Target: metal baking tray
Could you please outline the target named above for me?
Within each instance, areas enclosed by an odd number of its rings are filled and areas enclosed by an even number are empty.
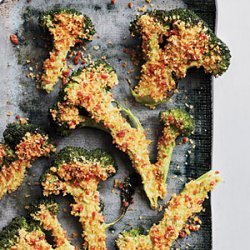
[[[168,179],[168,200],[173,193],[182,190],[186,181],[190,178],[196,178],[211,168],[212,124],[212,83],[210,75],[205,75],[202,70],[190,70],[186,78],[179,82],[179,93],[174,95],[171,102],[160,105],[154,110],[150,110],[135,102],[131,95],[127,81],[128,77],[135,84],[135,77],[139,69],[132,65],[129,55],[123,52],[124,48],[135,49],[138,42],[130,37],[128,28],[130,21],[135,18],[137,7],[141,7],[145,4],[145,0],[133,0],[134,9],[127,8],[128,0],[117,0],[116,5],[111,5],[109,0],[70,0],[50,0],[28,1],[5,0],[0,2],[0,48],[1,52],[0,69],[0,136],[8,123],[14,120],[16,114],[29,118],[31,122],[38,124],[48,129],[48,109],[55,101],[59,87],[53,93],[48,95],[38,90],[36,82],[26,76],[29,72],[29,68],[41,63],[48,55],[48,51],[40,38],[40,29],[38,25],[38,16],[40,12],[60,7],[68,7],[77,9],[90,17],[95,25],[97,32],[92,42],[87,45],[86,50],[94,58],[107,57],[107,61],[116,68],[119,79],[119,84],[113,91],[115,98],[130,108],[139,118],[147,131],[147,137],[153,141],[150,147],[152,160],[156,154],[156,143],[162,129],[158,117],[160,111],[173,107],[182,107],[193,115],[196,123],[196,128],[192,139],[195,145],[179,145],[175,148],[171,163]],[[82,146],[88,149],[101,147],[111,153],[115,158],[119,166],[117,174],[101,184],[99,189],[105,205],[104,212],[107,222],[114,220],[119,213],[120,203],[119,192],[112,192],[114,179],[123,179],[133,171],[131,164],[127,156],[116,149],[109,135],[97,130],[85,128],[76,130],[68,137],[62,138],[50,133],[51,137],[58,143],[58,150],[67,145]],[[5,227],[16,215],[26,215],[25,206],[41,196],[41,189],[37,183],[42,172],[49,167],[49,160],[42,159],[35,162],[28,172],[22,185],[15,193],[5,196],[0,202],[0,228]],[[107,230],[107,241],[108,249],[115,249],[115,239],[121,231],[140,226],[149,229],[152,224],[158,222],[164,213],[151,210],[147,199],[141,187],[136,190],[133,203],[127,212],[126,216],[110,230]],[[185,7],[193,10],[205,20],[214,31],[216,11],[215,0],[153,0],[154,8],[169,10],[178,7]],[[205,201],[205,210],[201,215],[203,223],[200,230],[183,239],[177,241],[173,249],[212,249],[211,216],[210,201]],[[56,197],[60,205],[60,221],[69,234],[75,233],[81,234],[81,227],[76,218],[70,216],[69,197]],[[16,32],[25,39],[25,43],[17,48],[9,42],[9,36]],[[72,240],[74,243],[80,245],[83,241],[80,236]],[[127,68],[122,67],[123,62],[128,62]],[[129,69],[135,69],[135,73],[129,74]],[[99,46],[99,50],[94,50],[92,46]],[[27,64],[26,60],[31,60],[31,64]],[[65,208],[69,212],[64,212]]]

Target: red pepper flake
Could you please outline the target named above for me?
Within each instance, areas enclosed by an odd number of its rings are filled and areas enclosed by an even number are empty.
[[[101,74],[101,78],[103,79],[107,79],[108,77],[109,76],[105,74]]]
[[[17,120],[21,118],[19,117],[21,116],[17,115],[15,117]]]
[[[17,35],[13,34],[11,35],[10,36],[10,40],[14,45],[18,45],[19,43],[19,41]]]
[[[37,240],[35,239],[30,239],[31,246],[32,245],[36,245]]]
[[[80,185],[78,181],[75,181],[74,183],[74,187],[75,185],[76,187]]]
[[[203,33],[200,33],[200,37],[202,40],[206,40],[207,39],[207,35]]]
[[[197,203],[199,205],[201,205],[203,202],[203,200],[198,200]]]
[[[184,137],[183,140],[184,145],[185,144],[189,141],[188,137]]]
[[[96,212],[94,210],[92,213],[92,217],[94,220],[96,216]]]
[[[174,230],[174,227],[170,225],[170,226],[167,227],[167,231],[169,232]]]
[[[74,64],[77,65],[78,64],[81,57],[81,54],[79,50],[74,58]]]
[[[111,4],[116,4],[116,0],[111,0]]]
[[[124,137],[126,133],[124,132],[126,131],[122,130],[118,132],[117,135],[119,137]]]
[[[215,174],[220,174],[220,171],[215,171]]]
[[[186,235],[187,234],[183,231],[182,230],[179,234],[180,238],[184,238]]]
[[[76,42],[78,44],[83,44],[83,41],[79,39],[77,39]]]
[[[62,83],[64,86],[67,82],[66,78],[64,78],[66,77],[62,78]]]
[[[168,116],[168,120],[171,122],[175,119],[173,117],[170,113]]]
[[[70,70],[68,69],[64,71],[63,71],[62,75],[65,77],[68,77],[69,73],[70,75]]]
[[[177,215],[174,215],[174,220],[177,221],[179,219]]]
[[[214,180],[213,182],[212,180],[210,183],[210,186],[214,186],[215,184]]]
[[[46,239],[45,238],[45,235],[41,235],[39,238],[42,240]]]
[[[130,204],[126,201],[125,202],[124,200],[123,205],[126,209],[129,205]]]
[[[131,2],[130,3],[129,1],[128,6],[130,9],[133,7],[133,3]]]

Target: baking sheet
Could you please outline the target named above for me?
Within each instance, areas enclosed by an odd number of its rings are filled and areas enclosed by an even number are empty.
[[[38,15],[42,11],[60,7],[68,7],[75,8],[86,14],[92,19],[97,31],[92,42],[88,44],[86,53],[91,54],[93,58],[107,57],[107,61],[117,69],[120,84],[113,91],[115,98],[130,108],[140,119],[143,125],[147,130],[147,137],[153,141],[150,147],[152,160],[156,155],[156,143],[162,129],[158,117],[159,112],[167,108],[178,107],[184,108],[194,116],[196,124],[196,130],[192,137],[195,147],[190,144],[177,146],[174,151],[168,178],[168,200],[173,192],[179,192],[189,178],[195,178],[211,168],[212,108],[211,77],[198,70],[191,70],[186,78],[179,82],[179,93],[174,95],[171,102],[159,106],[154,110],[150,110],[134,102],[129,90],[127,79],[131,79],[132,85],[136,83],[135,77],[139,69],[132,65],[130,58],[123,50],[124,48],[135,49],[138,42],[130,38],[128,28],[130,21],[134,19],[137,7],[141,7],[145,4],[145,0],[135,0],[133,9],[127,8],[128,0],[117,0],[116,5],[111,5],[109,0],[93,0],[77,1],[57,0],[53,1],[45,0],[27,2],[26,0],[15,1],[5,0],[0,3],[0,48],[1,52],[0,69],[0,136],[4,130],[7,124],[15,119],[15,115],[27,117],[33,122],[48,128],[48,108],[54,103],[57,96],[58,90],[49,95],[37,90],[35,81],[25,76],[30,72],[29,67],[35,68],[36,63],[40,64],[48,55],[48,50],[44,48],[44,41],[40,39],[41,31],[38,25]],[[105,204],[104,214],[107,222],[113,221],[119,215],[120,199],[118,192],[112,193],[114,179],[122,179],[133,171],[131,164],[127,156],[116,149],[112,142],[111,137],[103,132],[85,128],[74,131],[69,137],[63,138],[56,136],[50,131],[53,140],[57,142],[59,150],[67,145],[82,146],[90,149],[98,147],[104,148],[114,156],[118,163],[119,169],[116,175],[100,185],[101,197]],[[49,167],[49,160],[41,159],[34,163],[27,175],[23,184],[15,193],[5,196],[0,202],[0,228],[6,225],[17,215],[26,215],[25,207],[34,200],[41,196],[41,190],[37,182],[42,172]],[[124,219],[107,231],[107,241],[108,249],[115,249],[114,240],[121,231],[140,226],[149,229],[152,224],[160,220],[164,213],[151,210],[147,199],[142,188],[138,188],[134,197],[134,201]],[[210,201],[205,201],[205,211],[201,215],[203,223],[200,231],[176,242],[174,248],[185,249],[212,249],[211,228],[211,214]],[[154,8],[171,9],[178,7],[186,7],[194,10],[209,23],[214,30],[215,22],[215,1],[167,0],[153,0]],[[60,221],[69,234],[76,232],[80,235],[81,227],[76,218],[72,218],[69,214],[70,197],[56,198],[60,205]],[[9,40],[9,35],[16,32],[25,39],[25,43],[17,48],[13,47]],[[73,240],[77,245],[82,243],[81,236]],[[131,69],[136,69],[134,74],[127,73]],[[126,68],[121,67],[124,62],[129,63]],[[92,46],[99,46],[99,50],[94,50]],[[26,60],[32,60],[27,66]],[[64,212],[65,208],[69,212]]]

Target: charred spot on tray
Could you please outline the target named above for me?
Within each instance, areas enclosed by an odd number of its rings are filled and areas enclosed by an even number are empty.
[[[99,5],[95,5],[94,8],[95,11],[98,11],[102,9],[103,8]]]
[[[121,191],[121,197],[122,209],[126,211],[129,206],[133,201],[133,196],[135,192],[136,187],[139,185],[140,181],[140,177],[137,173],[133,173],[129,175],[121,185],[120,187]]]
[[[107,5],[107,10],[111,10],[115,9],[115,4],[109,3]]]
[[[105,205],[102,199],[100,197],[99,204],[100,210],[102,213],[105,207]]]

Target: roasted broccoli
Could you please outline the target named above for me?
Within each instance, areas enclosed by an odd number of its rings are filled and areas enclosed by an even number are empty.
[[[77,72],[63,88],[60,96],[63,104],[69,108],[67,113],[65,109],[60,111],[53,109],[50,111],[53,119],[58,126],[70,126],[72,120],[74,125],[70,128],[75,128],[76,121],[80,121],[79,109],[84,109],[86,115],[92,119],[97,124],[101,124],[111,135],[118,148],[129,155],[133,165],[137,171],[141,176],[145,191],[153,208],[157,207],[158,198],[164,198],[166,194],[166,183],[167,171],[171,157],[171,154],[174,147],[174,137],[184,134],[184,129],[188,131],[193,129],[193,125],[191,119],[187,114],[180,110],[172,111],[176,116],[177,126],[183,122],[183,127],[178,127],[173,131],[174,124],[171,124],[171,129],[167,121],[162,137],[159,139],[159,154],[157,163],[153,165],[150,161],[148,148],[150,141],[146,139],[145,131],[136,117],[127,109],[118,104],[112,96],[111,92],[108,91],[117,81],[114,71],[107,72],[107,68],[110,69],[107,64],[98,62],[90,65]],[[69,107],[74,107],[77,111],[73,119],[72,111]],[[177,133],[178,129],[182,129],[182,131]],[[127,115],[128,119],[123,115]],[[77,124],[80,126],[81,122]]]
[[[83,236],[85,241],[84,245],[84,249],[106,249],[106,236],[105,231],[107,226],[104,222],[104,218],[101,212],[99,193],[97,189],[99,182],[105,180],[116,172],[115,163],[111,156],[99,149],[88,151],[82,148],[69,146],[60,151],[55,157],[49,170],[42,177],[41,182],[43,189],[43,194],[46,196],[53,194],[58,195],[61,191],[64,195],[68,194],[72,195],[75,203],[71,205],[72,207],[71,215],[78,216],[83,229]]]
[[[160,119],[164,125],[163,133],[161,137],[158,142],[158,151],[157,162],[158,168],[163,170],[163,176],[164,182],[166,182],[170,163],[172,154],[174,149],[176,145],[176,139],[180,136],[189,136],[194,130],[194,121],[187,112],[181,109],[176,108],[169,110],[160,113]]]
[[[5,140],[5,144],[0,144],[0,200],[7,192],[9,193],[13,192],[20,186],[22,182],[27,168],[31,167],[32,162],[41,157],[45,156],[49,156],[50,153],[55,151],[55,147],[51,144],[49,142],[48,136],[40,129],[36,126],[28,123],[23,123],[13,123],[9,124],[3,134]]]
[[[66,101],[65,100],[65,93],[63,89],[59,94],[58,100],[49,111],[50,111],[50,119],[52,123],[56,128],[57,132],[62,135],[68,135],[72,129],[79,128],[87,127],[96,128],[108,132],[108,130],[101,122],[97,123],[88,113],[85,108],[78,106],[73,105]],[[107,91],[111,88],[117,85],[118,81],[116,73],[113,67],[112,67],[103,60],[99,60],[91,64],[87,68],[87,73],[88,69],[92,69],[89,71],[90,75],[93,69],[94,70],[96,79],[100,79],[99,84]],[[125,115],[132,125],[138,128],[142,128],[139,119],[133,115],[130,110],[126,108],[115,100],[113,100],[113,104],[117,106],[120,110],[124,117]],[[81,69],[80,69],[72,74],[74,77],[81,73]]]
[[[43,230],[50,231],[54,240],[56,249],[67,250],[74,250],[75,248],[70,242],[67,236],[66,232],[62,227],[57,218],[57,213],[58,215],[59,209],[58,204],[54,201],[50,199],[43,199],[38,202],[37,202],[30,207],[30,215],[35,221],[39,222],[40,226]]]
[[[4,228],[3,229],[0,233],[0,249],[3,250],[37,250],[35,249],[51,250],[53,249],[51,245],[46,241],[44,232],[34,223],[28,221],[23,217],[15,217],[9,225]]]
[[[185,77],[188,69],[194,67],[198,68],[203,67],[206,73],[210,73],[215,76],[223,74],[227,69],[230,63],[230,52],[227,46],[219,39],[215,35],[205,22],[201,19],[192,11],[185,9],[176,9],[171,11],[157,10],[144,13],[131,23],[130,30],[132,36],[140,37],[142,42],[142,50],[145,61],[141,69],[141,77],[139,83],[132,91],[133,96],[135,97],[136,101],[144,104],[149,107],[153,107],[167,100],[174,92],[176,88],[176,80]]]
[[[66,232],[62,228],[57,218],[58,208],[58,204],[52,200],[44,199],[31,205],[30,210],[31,213],[29,218],[19,217],[14,218],[10,224],[3,229],[0,233],[0,250],[35,250],[39,249],[44,250],[50,250],[54,249],[59,250],[74,250],[75,248],[70,242],[67,237]],[[50,245],[46,240],[46,236],[43,230],[52,232],[53,239],[55,243],[55,246]],[[36,223],[39,222],[40,226]]]
[[[60,9],[62,10],[50,11],[44,14],[41,19],[41,26],[48,30],[53,37],[53,49],[50,53],[50,57],[44,61],[43,68],[44,72],[41,78],[41,88],[50,93],[53,89],[59,78],[63,76],[65,70],[67,70],[66,59],[68,53],[71,48],[81,41],[84,42],[92,40],[92,37],[95,33],[95,29],[91,21],[88,17],[77,11],[73,9]]]
[[[142,235],[141,232],[136,229],[126,232],[122,233],[118,238],[116,242],[119,249],[122,250],[132,249],[137,250],[143,250],[162,249],[166,250],[170,249],[174,241],[178,238],[180,231],[184,228],[187,221],[190,217],[202,211],[203,207],[202,206],[203,201],[207,198],[208,193],[221,181],[217,171],[210,171],[197,179],[187,183],[183,191],[178,195],[173,195],[168,205],[168,207],[165,211],[163,219],[157,225],[155,224],[152,226],[147,235]]]

